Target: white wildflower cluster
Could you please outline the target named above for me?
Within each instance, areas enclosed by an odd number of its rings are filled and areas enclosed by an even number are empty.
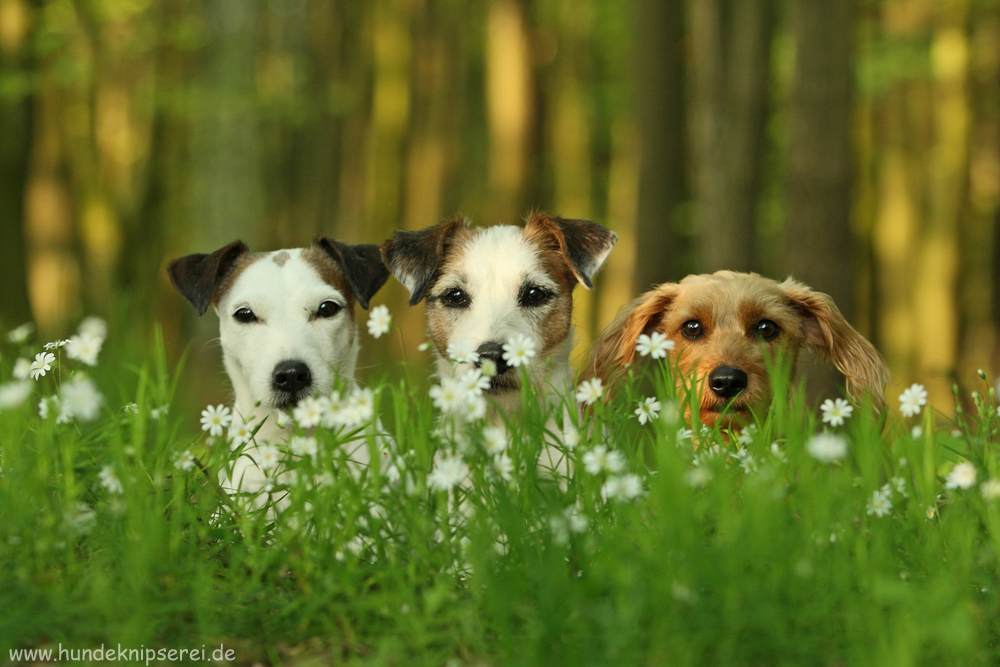
[[[977,478],[977,471],[975,467],[972,463],[965,461],[956,464],[948,474],[945,481],[945,488],[952,490],[968,490],[976,484]]]
[[[506,429],[500,426],[488,426],[483,429],[482,435],[486,453],[491,457],[492,465],[491,472],[499,479],[505,482],[513,481],[514,465],[513,461],[507,452],[509,441]]]
[[[56,395],[41,398],[38,406],[39,416],[43,419],[47,419],[50,415],[55,414],[57,423],[62,424],[68,423],[73,421],[86,422],[94,421],[99,415],[104,399],[93,380],[82,374],[75,374],[71,379],[63,383]]]
[[[549,524],[555,543],[561,545],[565,545],[569,542],[571,534],[581,534],[586,532],[589,524],[589,520],[578,505],[571,505],[561,512],[551,517],[549,521]]]
[[[894,497],[898,496],[904,499],[909,497],[905,478],[898,476],[893,476],[890,481],[885,484],[879,489],[874,491],[866,504],[866,513],[870,516],[875,516],[881,518],[887,516],[891,513],[894,506]]]
[[[427,478],[427,483],[430,490],[435,491],[448,491],[457,486],[464,486],[468,483],[470,470],[460,454],[448,454],[442,451],[438,451],[435,457],[434,467]]]
[[[374,391],[366,388],[355,388],[346,395],[334,390],[330,396],[312,396],[301,400],[292,411],[292,416],[296,424],[305,429],[321,426],[333,429],[340,428],[355,429],[371,421],[374,415]]]
[[[429,394],[435,406],[446,415],[459,418],[464,421],[475,421],[485,417],[487,405],[483,392],[489,385],[490,379],[484,376],[481,369],[471,368],[462,375],[457,377],[445,377],[441,379],[440,383],[430,389]]]
[[[624,456],[616,450],[610,450],[604,445],[597,445],[583,455],[581,461],[587,473],[595,476],[607,473],[607,477],[601,488],[601,495],[604,500],[627,501],[641,496],[644,492],[640,477],[632,473],[625,473],[626,463]]]
[[[738,449],[731,457],[738,463],[745,474],[751,474],[757,470],[757,461],[751,452],[744,446]]]

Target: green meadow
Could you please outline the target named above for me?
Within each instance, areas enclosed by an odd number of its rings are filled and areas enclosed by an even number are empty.
[[[141,359],[91,366],[58,347],[45,374],[19,381],[42,344],[5,338],[0,349],[0,664],[103,662],[87,649],[133,650],[122,661],[156,664],[211,662],[213,650],[223,648],[235,664],[492,665],[987,665],[1000,660],[1000,501],[997,400],[986,381],[975,398],[978,412],[946,420],[929,404],[904,417],[895,393],[881,419],[864,403],[828,421],[775,371],[773,408],[740,432],[722,433],[689,422],[690,391],[679,394],[670,363],[649,360],[589,407],[574,392],[547,406],[528,390],[520,417],[507,415],[506,430],[491,430],[477,416],[442,418],[426,377],[395,367],[385,380],[369,379],[372,408],[352,425],[299,432],[316,443],[293,457],[280,442],[271,493],[256,501],[223,493],[217,475],[235,457],[227,431],[205,432],[197,413],[178,408],[174,385],[185,371],[183,360],[168,360],[158,339]],[[361,470],[345,462],[345,440],[365,436],[373,462]],[[537,465],[542,448],[565,459],[554,473]]]

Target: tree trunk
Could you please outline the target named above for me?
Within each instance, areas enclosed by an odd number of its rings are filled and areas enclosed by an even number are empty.
[[[16,35],[8,31],[2,35],[8,39],[0,42],[0,73],[11,84],[24,84],[7,86],[7,92],[0,96],[0,170],[0,279],[3,285],[3,297],[0,301],[0,326],[9,328],[32,319],[27,283],[27,249],[25,235],[25,189],[32,144],[35,96],[30,87],[33,64],[29,51],[32,13],[39,3],[14,2],[8,11],[23,12],[25,29]]]
[[[685,17],[684,2],[662,2],[658,0],[639,0],[636,21],[637,48],[637,138],[640,152],[636,235],[641,241],[637,247],[634,281],[636,291],[645,291],[655,284],[680,278],[689,271],[685,241],[678,230],[681,210],[688,197],[686,171],[686,130],[684,29]]]

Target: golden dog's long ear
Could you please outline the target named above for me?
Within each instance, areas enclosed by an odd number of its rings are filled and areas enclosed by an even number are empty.
[[[171,262],[168,266],[168,273],[173,285],[178,292],[192,303],[200,317],[218,297],[218,290],[235,265],[238,259],[248,252],[248,247],[243,241],[237,240],[210,254],[193,254],[182,257]]]
[[[817,350],[830,359],[834,366],[846,376],[848,393],[855,401],[867,392],[871,392],[876,408],[881,410],[884,405],[884,390],[890,379],[890,372],[885,362],[874,346],[856,331],[845,319],[831,298],[826,294],[814,291],[801,283],[789,278],[780,285],[793,306],[801,315],[807,345]]]
[[[604,262],[618,240],[617,234],[594,222],[587,220],[567,219],[538,213],[530,215],[525,225],[525,235],[541,239],[561,255],[573,277],[588,289],[593,289],[593,278]]]
[[[656,329],[664,316],[672,306],[679,291],[679,285],[675,283],[664,283],[649,291],[629,303],[619,312],[614,321],[603,330],[592,348],[586,368],[586,374],[607,380],[635,361],[636,344],[640,335],[650,333]]]
[[[381,247],[381,256],[388,269],[407,289],[411,293],[410,305],[415,305],[422,300],[440,268],[441,261],[452,243],[456,234],[467,230],[468,224],[463,218],[453,218],[419,231],[397,231],[392,238],[384,242]]]

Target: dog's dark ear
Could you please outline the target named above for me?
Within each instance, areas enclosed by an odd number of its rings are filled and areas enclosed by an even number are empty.
[[[636,354],[636,343],[642,334],[650,334],[658,328],[663,318],[672,306],[680,288],[677,283],[664,283],[633,300],[620,311],[615,320],[604,329],[592,347],[587,366],[587,374],[608,380],[621,370],[634,362]]]
[[[467,222],[461,218],[453,218],[421,231],[397,231],[392,238],[386,241],[381,248],[381,255],[390,272],[404,285],[411,294],[410,305],[415,305],[422,300],[438,272],[442,260],[453,241],[456,234],[468,228]]]
[[[325,237],[318,237],[314,242],[314,246],[318,246],[330,256],[342,269],[348,284],[361,307],[368,310],[371,299],[385,283],[389,276],[389,272],[382,260],[378,246],[373,244],[350,245]]]
[[[194,306],[199,316],[204,314],[217,295],[216,291],[233,269],[238,259],[248,252],[248,247],[243,241],[238,240],[210,254],[191,254],[172,261],[168,266],[168,273],[174,288]]]
[[[526,235],[540,239],[543,243],[548,242],[562,255],[568,267],[578,282],[590,290],[593,286],[593,278],[610,253],[618,238],[615,233],[596,223],[586,220],[566,219],[534,213],[528,220],[525,226]]]
[[[780,285],[792,306],[801,315],[806,344],[831,360],[833,364],[846,378],[849,395],[857,401],[866,391],[871,393],[876,408],[881,410],[884,404],[884,390],[890,378],[890,372],[885,362],[874,346],[856,331],[845,319],[833,301],[827,294],[815,291],[790,278]]]

